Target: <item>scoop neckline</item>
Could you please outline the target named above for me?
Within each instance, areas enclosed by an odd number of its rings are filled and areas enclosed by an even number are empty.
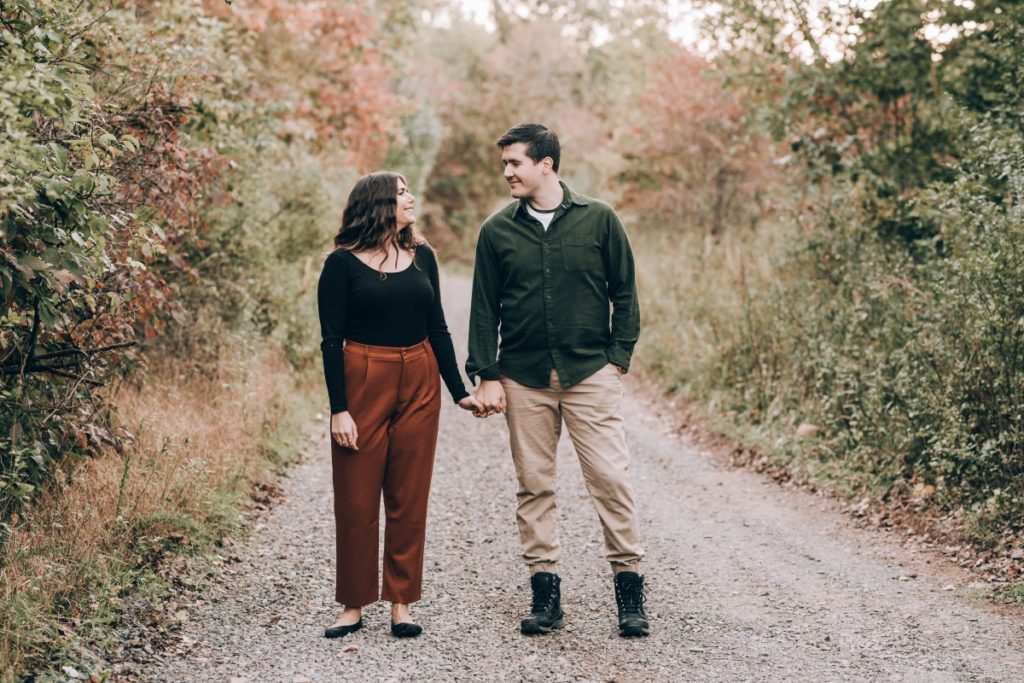
[[[357,257],[353,252],[346,250],[346,252],[363,267],[376,273],[382,273],[390,275],[402,273],[409,271],[415,264],[415,251],[409,265],[400,270],[392,271],[386,271],[388,270],[381,271],[367,264]]]

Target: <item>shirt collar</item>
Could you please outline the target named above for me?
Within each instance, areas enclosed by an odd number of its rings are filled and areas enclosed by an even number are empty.
[[[564,210],[569,209],[571,205],[586,206],[590,203],[585,197],[575,192],[560,180],[559,183],[563,191],[563,198],[561,204],[557,207]],[[516,212],[526,215],[527,211],[528,199],[521,197]]]

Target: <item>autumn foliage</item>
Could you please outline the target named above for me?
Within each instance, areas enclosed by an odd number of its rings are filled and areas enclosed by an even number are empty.
[[[650,60],[647,70],[651,75],[630,115],[630,125],[619,144],[626,162],[618,178],[623,190],[624,207],[635,211],[652,227],[682,224],[692,231],[718,236],[729,230],[754,229],[770,211],[773,191],[780,187],[778,168],[772,162],[782,155],[777,145],[750,125],[749,93],[724,87],[725,74],[705,59],[675,45]]]
[[[41,5],[27,0],[0,5],[0,50],[4,76],[0,102],[11,135],[0,144],[5,166],[0,176],[0,282],[4,303],[0,324],[0,358],[5,379],[0,404],[0,515],[10,513],[69,456],[90,454],[106,444],[121,448],[122,438],[100,385],[148,360],[161,347],[197,360],[212,353],[232,332],[256,325],[266,334],[289,323],[275,311],[293,298],[268,279],[278,275],[297,288],[302,279],[284,271],[294,266],[273,249],[282,225],[273,216],[287,213],[286,225],[302,224],[311,259],[335,211],[321,177],[356,173],[376,167],[386,153],[401,107],[376,21],[359,3],[256,2],[237,8],[214,2],[116,4],[57,2]],[[276,179],[296,174],[291,186],[265,187]]]
[[[317,149],[344,151],[346,163],[363,173],[376,169],[387,152],[398,116],[407,105],[395,92],[393,81],[396,74],[387,62],[387,49],[378,30],[381,23],[388,21],[387,12],[371,14],[372,8],[363,2],[330,3],[320,2],[289,2],[285,0],[260,0],[239,6],[235,14],[253,34],[255,51],[272,67],[256,73],[262,82],[258,96],[264,103],[289,102],[294,104],[283,118],[282,135],[300,138]]]
[[[314,285],[348,188],[361,173],[385,167],[404,173],[418,198],[419,225],[444,258],[469,260],[480,221],[509,200],[494,140],[514,124],[535,120],[556,129],[564,146],[560,176],[578,191],[611,201],[622,214],[637,251],[645,314],[638,366],[711,411],[726,412],[739,433],[754,429],[796,476],[931,512],[1004,550],[1019,542],[1024,506],[1024,319],[1022,55],[1024,17],[1015,3],[884,0],[867,9],[767,0],[707,1],[706,54],[673,42],[666,2],[605,0],[493,2],[494,32],[461,17],[459,2],[420,1],[176,0],[5,0],[0,3],[0,387],[0,544],[25,529],[19,517],[43,490],[59,491],[82,458],[105,454],[128,461],[140,444],[113,406],[114,389],[128,385],[141,396],[156,373],[162,386],[198,386],[191,396],[248,382],[237,358],[272,357],[275,378],[314,368],[318,358]],[[43,662],[55,640],[29,638],[9,651],[19,661]],[[13,634],[24,602],[0,602],[0,630]],[[792,428],[805,420],[821,425],[815,440],[790,440]],[[53,628],[67,605],[46,612]]]

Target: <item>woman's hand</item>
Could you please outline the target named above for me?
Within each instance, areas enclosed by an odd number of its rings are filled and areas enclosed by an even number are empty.
[[[483,412],[483,407],[474,396],[468,396],[459,400],[458,403],[459,407],[465,410],[470,411],[477,417],[481,417]]]
[[[357,442],[357,429],[354,421],[348,411],[336,413],[331,416],[331,431],[332,437],[336,443],[345,448],[358,451]]]

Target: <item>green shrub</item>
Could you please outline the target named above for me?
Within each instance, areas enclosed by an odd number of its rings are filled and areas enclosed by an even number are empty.
[[[675,312],[677,321],[696,318],[690,325],[717,331],[708,353],[689,359],[679,343],[664,347],[667,358],[680,358],[676,383],[693,391],[713,393],[720,406],[787,437],[801,420],[818,424],[825,432],[819,441],[790,445],[816,461],[833,464],[848,477],[851,491],[906,496],[916,484],[935,487],[933,502],[945,510],[966,510],[984,529],[1019,528],[1024,517],[1024,212],[1021,201],[1024,173],[1020,135],[992,120],[971,121],[965,114],[964,125],[976,148],[958,167],[958,182],[934,187],[927,193],[941,230],[930,249],[908,249],[872,227],[858,200],[863,187],[847,185],[843,201],[823,212],[820,225],[752,291],[735,289],[717,299],[733,300],[709,313],[694,308]],[[672,314],[657,312],[654,327],[663,327]]]

